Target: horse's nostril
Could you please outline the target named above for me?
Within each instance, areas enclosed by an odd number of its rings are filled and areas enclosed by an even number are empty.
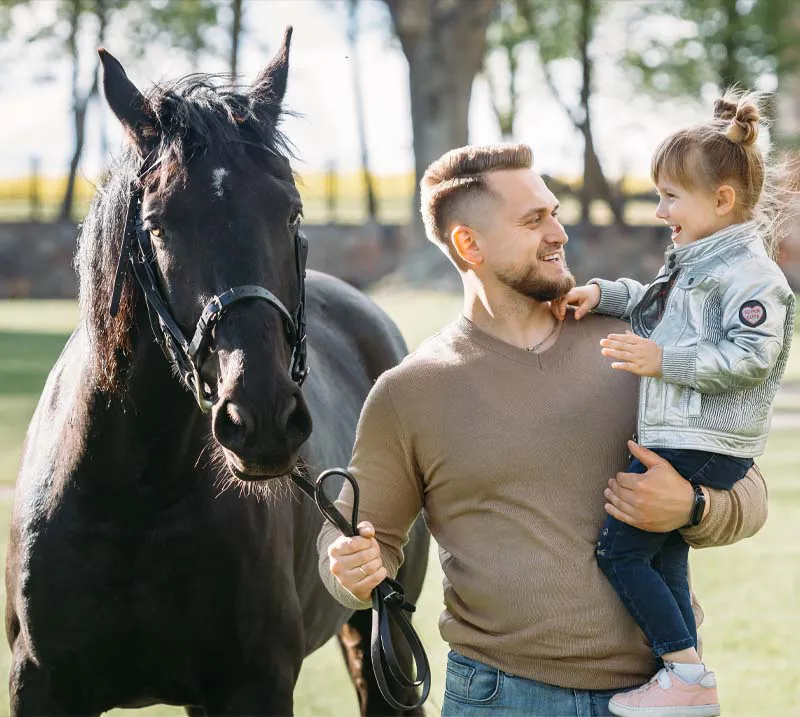
[[[229,402],[226,408],[229,420],[234,425],[246,430],[249,424],[253,422],[248,420],[248,414],[247,410],[235,403]]]
[[[310,435],[312,426],[310,415],[303,401],[297,397],[297,395],[292,398],[283,415],[287,434],[294,433],[303,441]]]
[[[288,425],[291,420],[293,413],[297,410],[298,404],[298,400],[296,395],[293,395],[289,400],[280,415],[278,425]]]
[[[221,444],[231,450],[237,450],[243,447],[247,439],[254,432],[254,421],[252,415],[245,407],[227,400],[218,410],[213,423],[213,431],[216,438]]]

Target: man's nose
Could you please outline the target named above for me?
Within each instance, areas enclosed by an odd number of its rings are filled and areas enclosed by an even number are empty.
[[[569,240],[566,231],[561,223],[557,219],[553,219],[551,228],[546,237],[546,241],[549,243],[556,243],[560,245],[566,244]]]

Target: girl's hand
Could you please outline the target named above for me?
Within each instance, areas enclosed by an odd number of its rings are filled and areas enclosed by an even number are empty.
[[[629,331],[624,334],[611,334],[600,341],[603,355],[616,360],[610,366],[615,369],[627,371],[640,376],[660,378],[662,374],[662,349],[656,342],[638,336]]]
[[[600,300],[600,287],[594,284],[584,286],[571,289],[564,297],[550,302],[551,310],[555,317],[560,320],[564,320],[566,315],[567,306],[575,306],[575,319],[579,320],[595,307],[597,306]]]

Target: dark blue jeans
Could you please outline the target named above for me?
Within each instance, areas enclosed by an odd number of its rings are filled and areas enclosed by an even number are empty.
[[[630,613],[648,638],[655,656],[697,646],[696,628],[688,582],[688,546],[678,531],[667,533],[645,532],[608,516],[602,528],[596,551],[598,563]],[[719,489],[729,489],[744,476],[753,464],[753,460],[694,450],[654,449],[655,453],[668,460],[681,475],[692,483]],[[627,469],[632,473],[644,473],[648,469],[634,458]]]

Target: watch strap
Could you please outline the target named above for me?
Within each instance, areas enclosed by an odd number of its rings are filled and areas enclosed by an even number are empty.
[[[699,525],[704,515],[706,502],[706,498],[701,485],[693,483],[692,485],[694,492],[694,500],[691,511],[689,522],[685,527],[695,527]]]

